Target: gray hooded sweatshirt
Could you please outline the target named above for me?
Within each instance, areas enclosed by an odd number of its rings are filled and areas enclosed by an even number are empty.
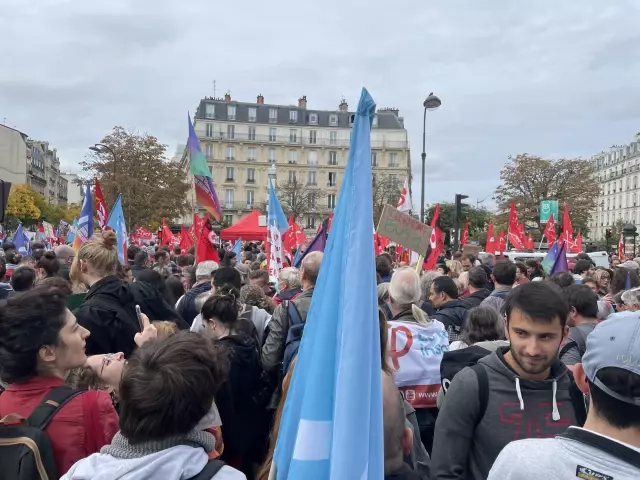
[[[482,480],[486,479],[493,464],[502,449],[511,441],[529,438],[547,438],[563,432],[570,426],[576,424],[569,392],[570,381],[566,366],[558,360],[553,363],[549,379],[535,382],[522,379],[505,363],[504,355],[510,347],[503,347],[477,362],[486,369],[489,383],[489,395],[485,415],[480,419],[480,404],[476,372],[468,368],[461,370],[454,378],[448,390],[436,422],[433,446],[431,473],[433,479],[467,479]]]

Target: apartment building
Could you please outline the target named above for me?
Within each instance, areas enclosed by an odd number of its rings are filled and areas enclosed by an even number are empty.
[[[600,185],[598,204],[589,222],[590,240],[598,240],[603,239],[607,228],[611,228],[619,221],[632,224],[640,227],[640,185],[638,181],[640,174],[639,168],[640,154],[640,132],[634,141],[626,145],[615,145],[604,151],[594,155],[591,159],[596,171]]]
[[[0,178],[13,184],[23,184],[26,182],[27,168],[27,135],[13,128],[0,124]]]
[[[60,170],[60,160],[55,149],[51,149],[47,141],[27,139],[27,144],[28,150],[27,156],[29,164],[28,169],[27,181],[33,188],[44,196],[48,203],[55,205],[62,205],[67,203],[68,181],[62,174]]]
[[[241,102],[232,100],[230,93],[223,98],[206,97],[201,100],[194,119],[195,130],[208,163],[222,207],[225,223],[232,224],[254,208],[264,209],[267,201],[269,175],[275,175],[279,196],[295,195],[288,186],[297,185],[304,191],[306,206],[303,217],[296,220],[305,228],[312,230],[335,208],[347,161],[354,113],[349,111],[347,102],[343,99],[334,111],[309,108],[306,96],[299,98],[296,105],[267,104],[263,95],[258,95],[255,102]],[[387,108],[377,111],[373,121],[371,161],[376,179],[384,175],[398,184],[399,190],[410,168],[410,152],[407,131],[397,109]],[[295,198],[279,198],[285,210],[295,202]],[[183,165],[188,172],[188,152],[182,156]]]

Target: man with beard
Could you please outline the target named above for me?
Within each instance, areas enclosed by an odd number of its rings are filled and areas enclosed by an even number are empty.
[[[504,306],[505,316],[505,332],[510,344],[479,360],[476,366],[465,368],[455,375],[446,395],[436,423],[432,459],[432,478],[437,479],[485,479],[500,451],[511,441],[528,438],[546,438],[561,433],[576,422],[569,391],[571,382],[567,368],[557,357],[560,346],[567,333],[568,306],[557,286],[547,282],[530,282],[512,290],[507,297]]]

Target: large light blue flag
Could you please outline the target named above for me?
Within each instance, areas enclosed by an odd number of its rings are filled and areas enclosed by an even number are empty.
[[[240,238],[238,239],[237,239],[233,246],[232,251],[236,254],[238,263],[240,261],[242,244],[242,239]]]
[[[348,163],[319,276],[313,296],[283,413],[274,457],[277,479],[302,480],[338,479],[359,480],[365,479],[380,480],[384,478],[383,428],[380,347],[373,237],[371,149],[370,129],[376,105],[367,90],[363,88],[354,122]]]
[[[289,228],[288,220],[282,208],[277,196],[273,185],[270,178],[269,183],[269,189],[268,208],[267,212],[268,216],[268,224],[277,226],[277,227],[281,234],[284,234]]]
[[[128,241],[128,237],[126,225],[123,212],[121,194],[119,194],[110,212],[109,217],[105,225],[116,232],[117,242],[116,247],[119,261],[122,265],[126,264]]]
[[[66,243],[69,244],[73,243],[78,227],[78,219],[74,217],[72,224],[69,228],[66,238]]]

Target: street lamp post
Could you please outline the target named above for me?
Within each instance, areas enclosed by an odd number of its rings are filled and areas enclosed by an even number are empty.
[[[424,108],[423,125],[422,148],[421,161],[422,159],[421,182],[421,198],[420,221],[425,223],[425,174],[426,152],[426,116],[427,110],[436,110],[441,104],[441,100],[431,92],[423,103]]]
[[[113,169],[114,194],[114,203],[116,199],[118,194],[118,188],[116,179],[117,163],[117,157],[113,149],[105,144],[98,143],[93,146],[88,148],[97,153],[102,153],[106,151],[112,155],[114,164]]]

